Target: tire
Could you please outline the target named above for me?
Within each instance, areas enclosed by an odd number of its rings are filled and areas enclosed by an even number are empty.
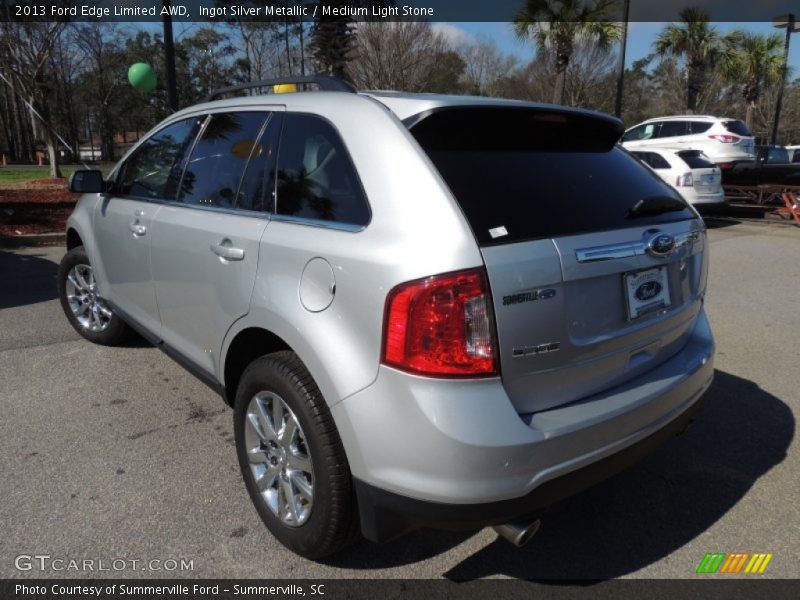
[[[59,300],[66,316],[72,326],[82,337],[96,344],[112,346],[117,345],[127,340],[130,334],[129,328],[119,316],[114,313],[97,292],[92,268],[83,246],[78,246],[68,251],[60,262],[57,278]]]
[[[342,443],[325,400],[304,365],[293,352],[281,351],[258,358],[247,367],[239,383],[234,406],[234,428],[238,460],[248,492],[262,520],[273,535],[285,546],[297,554],[310,559],[319,559],[330,555],[349,545],[358,534],[358,518],[351,474]],[[275,418],[275,406],[283,402],[281,417]],[[285,499],[285,489],[291,494],[293,510]],[[283,432],[283,439],[278,439],[275,430]],[[291,425],[292,418],[298,427]]]

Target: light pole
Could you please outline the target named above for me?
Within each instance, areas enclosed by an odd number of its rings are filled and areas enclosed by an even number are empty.
[[[773,26],[776,28],[786,28],[784,51],[784,61],[782,71],[781,83],[779,89],[776,104],[771,139],[771,145],[777,144],[777,137],[784,90],[788,71],[788,63],[791,34],[797,29],[796,18],[794,14],[790,13],[773,18]]]
[[[626,53],[628,26],[630,0],[625,0],[624,18],[621,42],[621,49],[619,62],[615,106],[615,116],[621,119],[622,111]]]
[[[170,0],[162,0],[162,6],[166,9],[163,13],[163,26],[165,58],[168,100],[169,107],[173,111],[178,111],[178,101],[176,81],[175,58],[175,54],[172,25],[172,19],[169,11],[170,5]]]

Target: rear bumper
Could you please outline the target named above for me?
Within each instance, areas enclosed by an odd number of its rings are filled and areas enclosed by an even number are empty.
[[[683,428],[712,380],[714,344],[705,314],[701,309],[692,333],[683,349],[667,361],[623,385],[571,404],[524,416],[518,415],[498,379],[478,381],[439,380],[416,377],[383,367],[373,385],[333,406],[332,412],[344,444],[356,484],[364,536],[376,540],[384,540],[416,526],[459,528],[495,524],[532,514],[556,500],[591,485],[635,461],[666,438]]]
[[[360,513],[362,533],[366,538],[376,542],[387,541],[404,533],[420,527],[457,530],[473,529],[506,523],[511,521],[536,518],[550,506],[558,501],[578,493],[634,465],[671,438],[682,433],[691,423],[703,399],[699,399],[688,408],[662,428],[647,437],[616,453],[576,470],[547,481],[522,497],[496,502],[476,504],[449,504],[419,500],[385,491],[356,479],[355,485]]]

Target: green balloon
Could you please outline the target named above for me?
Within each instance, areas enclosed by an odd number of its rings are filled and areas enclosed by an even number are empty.
[[[128,75],[128,79],[131,85],[140,92],[147,93],[153,90],[156,86],[156,74],[148,64],[142,63],[135,63],[129,68]]]

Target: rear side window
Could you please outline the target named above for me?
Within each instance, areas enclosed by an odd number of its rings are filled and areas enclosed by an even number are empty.
[[[708,168],[714,168],[716,164],[709,160],[706,156],[699,152],[693,151],[684,151],[677,154],[691,169]]]
[[[748,137],[752,137],[752,134],[743,121],[737,120],[729,120],[722,123],[726,130],[736,135]]]
[[[709,130],[713,123],[709,122],[699,121],[689,121],[689,134],[698,134],[703,133]]]
[[[331,124],[321,118],[312,115],[296,113],[287,113],[284,118],[284,126],[278,156],[276,213],[281,215],[355,225],[366,225],[370,218],[370,211],[353,164],[340,137]]]
[[[687,135],[688,131],[688,123],[685,121],[664,121],[661,126],[658,136],[660,138],[676,137],[679,136]]]
[[[282,113],[276,112],[270,117],[265,130],[254,149],[240,185],[236,208],[245,210],[260,211],[272,211],[275,191],[275,171],[278,145],[282,124]]]
[[[789,163],[789,156],[788,151],[784,148],[777,148],[773,147],[768,149],[767,156],[767,162],[771,164],[784,164]]]
[[[649,152],[631,152],[634,156],[654,169],[670,169],[671,167],[669,163],[661,156],[655,153]]]
[[[174,198],[182,170],[183,159],[192,143],[203,119],[193,118],[176,122],[162,129],[143,142],[126,161],[117,180],[115,192],[120,195],[127,195],[146,198]]]
[[[653,173],[615,144],[620,135],[617,122],[585,114],[531,109],[469,107],[448,109],[433,113],[412,126],[411,132],[430,157],[462,208],[480,245],[486,246],[687,219],[693,216],[690,209],[632,218],[630,210],[639,200],[650,197],[667,197],[680,200],[680,196]]]
[[[188,162],[182,179],[178,199],[187,204],[228,208],[234,207],[241,177],[251,155],[256,148],[259,136],[268,114],[264,112],[233,112],[231,113],[212,114],[196,145]]]

